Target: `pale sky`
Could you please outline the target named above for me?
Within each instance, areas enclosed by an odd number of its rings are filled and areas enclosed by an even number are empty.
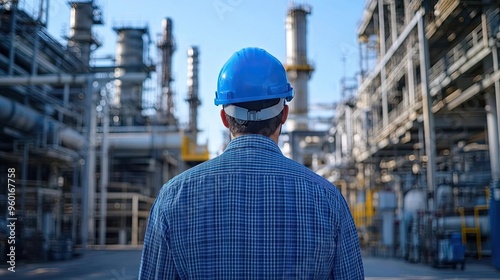
[[[101,7],[105,24],[93,30],[104,43],[96,52],[97,56],[115,55],[116,37],[113,27],[127,25],[141,28],[148,24],[152,42],[150,54],[154,61],[158,61],[156,44],[157,34],[161,33],[161,23],[163,18],[170,17],[173,21],[173,31],[177,48],[173,56],[172,71],[175,79],[172,84],[175,94],[176,115],[181,123],[188,123],[188,104],[184,101],[187,93],[187,50],[194,45],[199,48],[199,97],[202,103],[198,110],[198,127],[202,130],[197,141],[201,144],[208,142],[210,151],[214,156],[222,142],[222,133],[225,129],[220,122],[219,113],[220,107],[216,107],[213,102],[218,74],[225,61],[236,51],[242,48],[251,46],[264,48],[284,63],[286,54],[285,19],[290,0],[190,0],[180,1],[166,0],[99,0],[95,2]],[[353,77],[359,70],[359,56],[356,29],[362,17],[365,0],[310,0],[308,1],[295,1],[296,4],[306,4],[311,6],[312,12],[307,18],[307,40],[308,58],[314,63],[315,69],[309,82],[309,104],[332,103],[340,100],[340,81],[343,76]],[[50,0],[48,30],[57,40],[64,42],[61,35],[69,35],[70,8],[66,0]],[[325,111],[321,115],[331,115],[331,112]]]

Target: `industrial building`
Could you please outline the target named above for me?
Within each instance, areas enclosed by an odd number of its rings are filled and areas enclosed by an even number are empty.
[[[172,20],[166,17],[163,22],[163,32],[158,39],[157,47],[162,55],[157,64],[153,64],[148,49],[151,40],[148,26],[117,25],[112,28],[117,34],[116,57],[102,61],[93,60],[92,53],[102,45],[93,31],[93,26],[104,24],[100,8],[94,1],[70,1],[71,12],[70,29],[66,45],[61,44],[47,33],[48,1],[38,1],[36,7],[29,1],[0,1],[0,169],[14,171],[16,204],[13,216],[17,218],[16,233],[18,259],[40,260],[70,258],[74,248],[98,245],[120,244],[137,245],[142,243],[150,207],[161,185],[184,170],[209,158],[208,146],[197,144],[198,73],[198,47],[185,51],[189,70],[187,88],[191,119],[187,129],[180,126],[174,113],[171,67],[171,59],[175,49]],[[5,187],[0,192],[1,224],[6,223],[8,194]],[[160,74],[158,92],[148,92],[146,88],[154,71]],[[1,250],[6,249],[6,226],[2,226]],[[7,177],[3,176],[1,185],[7,185]],[[0,259],[7,257],[2,253]]]
[[[445,252],[443,249],[451,232],[460,232],[467,256],[480,259],[484,256],[491,256],[495,267],[500,268],[500,241],[499,210],[500,204],[499,125],[500,91],[498,50],[499,42],[499,1],[421,0],[367,0],[357,32],[360,48],[360,68],[358,88],[338,104],[332,127],[324,139],[317,172],[328,178],[339,187],[350,205],[364,248],[369,252],[390,256],[398,256],[413,262],[437,264]]]

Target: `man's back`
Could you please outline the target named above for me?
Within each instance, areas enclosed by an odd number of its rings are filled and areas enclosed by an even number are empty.
[[[339,278],[363,279],[363,271],[357,236],[345,201],[335,187],[303,166],[283,156],[275,143],[267,137],[255,135],[245,135],[232,140],[226,150],[221,156],[195,167],[172,180],[162,189],[152,211],[145,242],[140,275],[146,278],[172,278],[176,275],[184,279],[317,279]]]

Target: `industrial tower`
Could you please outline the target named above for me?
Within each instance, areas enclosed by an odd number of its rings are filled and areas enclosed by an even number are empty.
[[[141,115],[142,107],[142,102],[143,84],[147,77],[146,75],[136,79],[128,76],[127,73],[147,73],[144,51],[144,46],[145,42],[143,36],[148,34],[148,27],[143,27],[122,26],[114,28],[118,35],[116,51],[116,61],[115,76],[124,78],[115,81],[115,90],[113,104],[115,108],[119,111],[118,121],[123,125],[131,126],[144,122]]]
[[[187,80],[188,92],[186,100],[189,104],[189,117],[188,134],[193,140],[197,139],[198,124],[197,123],[197,110],[201,103],[198,97],[198,64],[199,60],[198,58],[199,54],[198,47],[192,46],[188,51],[188,56],[187,63],[188,61],[187,74]]]
[[[94,1],[84,2],[75,2],[71,1],[69,4],[71,8],[70,34],[68,38],[68,48],[73,52],[89,67],[91,50],[99,47],[101,43],[92,32],[93,25],[102,25],[103,23],[101,13],[101,9],[92,2]]]
[[[172,73],[172,56],[176,49],[172,33],[173,26],[171,18],[165,18],[162,22],[162,29],[163,31],[158,41],[157,46],[161,54],[161,69],[160,88],[161,90],[160,99],[159,118],[160,122],[169,125],[177,124],[177,120],[174,115],[174,111],[175,105],[173,99],[174,93],[170,85],[173,80]]]
[[[314,154],[318,148],[319,139],[325,135],[325,131],[313,131],[309,126],[310,120],[308,114],[308,82],[314,69],[313,65],[308,61],[307,54],[307,27],[306,16],[311,13],[311,7],[307,5],[297,5],[291,4],[286,17],[286,62],[284,66],[289,80],[294,90],[294,98],[289,104],[289,118],[287,121],[282,150],[286,156],[308,167],[312,166]]]
[[[308,90],[307,83],[310,78],[314,68],[309,62],[307,58],[307,42],[306,38],[307,32],[307,27],[306,16],[311,13],[311,7],[307,5],[294,5],[292,4],[288,11],[286,19],[286,59],[285,68],[287,72],[288,78],[294,90],[294,99],[289,103],[290,111],[290,118],[287,124],[288,131],[303,130],[308,130]]]

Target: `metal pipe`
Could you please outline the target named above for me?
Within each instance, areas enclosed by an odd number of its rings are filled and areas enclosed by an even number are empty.
[[[0,86],[30,85],[43,84],[63,84],[67,83],[74,84],[85,84],[88,79],[95,81],[103,81],[105,82],[115,80],[126,80],[132,82],[142,82],[148,77],[148,73],[138,72],[128,72],[124,74],[120,73],[115,74],[111,73],[90,75],[88,74],[58,74],[40,75],[17,77],[12,77],[6,76],[0,77]]]
[[[493,99],[495,103],[496,111],[496,127],[492,127],[491,129],[496,130],[497,136],[497,141],[500,137],[500,76],[497,76],[494,82],[494,95]],[[493,44],[492,49],[493,66],[495,73],[500,73],[499,59],[498,50],[498,46],[494,45]],[[493,174],[493,180],[500,181],[500,161],[494,171],[492,168]],[[500,158],[500,152],[499,141],[493,142],[489,145],[496,145],[497,151],[497,159]]]
[[[4,97],[0,95],[0,120],[6,125],[14,127],[19,130],[26,132],[30,132],[42,126],[44,117],[42,114],[26,106]],[[52,122],[53,129],[57,129],[60,143],[68,147],[78,150],[84,145],[85,141],[84,137],[79,133],[73,129],[68,127],[63,127],[62,124],[51,119],[48,122]]]
[[[103,114],[103,123],[102,125],[103,129],[102,134],[101,157],[100,188],[101,186],[100,200],[100,216],[99,239],[99,244],[103,247],[106,243],[107,203],[107,192],[109,173],[109,167],[108,163],[109,157],[109,145],[108,141],[109,123],[109,103],[108,94],[106,91],[105,100],[106,104],[104,105]]]
[[[70,91],[70,86],[67,82],[65,85],[64,83],[63,96],[63,107],[66,108],[68,107]],[[58,118],[59,116],[59,121],[62,121],[63,116],[62,112],[60,112]]]
[[[435,193],[436,184],[435,186],[436,178],[435,174],[436,166],[435,156],[436,152],[435,133],[434,116],[432,112],[432,101],[430,96],[429,83],[429,67],[430,63],[427,38],[425,32],[425,17],[420,17],[418,24],[419,49],[421,78],[423,119],[425,141],[425,148],[427,159],[427,186],[432,198]],[[433,212],[435,209],[435,202],[428,209]]]
[[[94,178],[95,174],[95,157],[94,144],[93,146],[95,135],[95,123],[94,108],[95,104],[93,98],[93,89],[92,85],[93,81],[90,77],[87,81],[87,86],[85,98],[86,114],[86,125],[87,129],[86,133],[87,143],[85,158],[85,168],[84,175],[82,179],[82,212],[81,229],[82,249],[86,251],[89,240],[89,232],[91,237],[93,234],[93,209],[92,205],[94,204],[93,197],[93,193],[95,190],[94,184],[95,184]],[[92,128],[92,124],[94,124],[94,128]]]
[[[380,87],[382,92],[382,122],[385,128],[389,125],[389,105],[387,99],[387,77],[386,68],[382,67],[380,71],[380,77],[381,83]],[[380,52],[380,57],[384,57],[386,52],[385,31],[385,21],[384,0],[378,0],[378,14],[379,24],[378,28],[379,32]]]
[[[380,51],[380,55],[382,58],[386,54],[385,29],[385,21],[384,4],[385,0],[378,0],[378,16],[379,24],[378,28],[379,32]]]
[[[138,195],[133,195],[132,198],[132,218],[131,237],[131,244],[134,246],[138,245],[138,206],[139,204]]]
[[[40,37],[38,33],[40,29],[40,27],[38,24],[35,29],[35,36],[34,34],[35,40],[33,50],[32,64],[31,67],[31,75],[36,75],[36,74],[38,70],[38,57],[40,46]]]
[[[389,116],[388,99],[387,82],[386,67],[382,68],[380,72],[381,80],[381,95],[382,103],[382,119],[383,127],[388,127],[389,123]]]
[[[3,123],[25,132],[29,132],[33,131],[36,127],[40,126],[42,122],[42,116],[36,111],[26,106],[21,104],[0,95],[0,119]]]
[[[463,218],[466,226],[471,227],[478,225],[482,236],[490,236],[491,228],[489,222],[489,215],[483,215],[479,216],[477,220],[478,224],[476,224],[476,218],[472,215],[467,215]],[[462,218],[459,216],[449,216],[447,217],[442,217],[437,219],[438,227],[442,229],[452,231],[456,231],[460,232],[462,228]]]
[[[136,150],[159,149],[179,148],[181,145],[181,137],[180,133],[176,132],[170,133],[155,133],[153,136],[153,133],[112,133],[108,134],[109,144],[109,149],[131,149]]]
[[[500,215],[500,165],[499,159],[500,149],[498,140],[500,137],[500,78],[496,77],[494,81],[494,91],[495,95],[490,94],[490,104],[492,104],[494,99],[496,110],[496,116],[495,120],[491,115],[488,120],[488,124],[496,121],[496,127],[488,126],[488,132],[491,129],[496,132],[497,137],[496,142],[491,142],[495,139],[491,139],[490,146],[495,145],[497,150],[496,157],[496,162],[497,166],[492,165],[492,179],[490,191],[490,202],[489,200],[490,208],[489,213],[490,217],[491,235],[492,260],[493,266],[500,270],[500,225],[499,221]],[[492,45],[492,50],[493,68],[496,74],[498,73],[500,68],[499,66],[498,43]],[[490,153],[491,157],[495,156],[491,151]]]
[[[75,130],[68,127],[64,127],[59,129],[58,136],[60,140],[60,143],[65,146],[76,150],[80,150],[84,145],[86,141],[83,135],[78,132]]]
[[[16,33],[17,17],[17,5],[18,1],[16,0],[17,1],[12,1],[11,12],[11,16],[10,39],[11,47],[10,45],[9,55],[8,72],[8,76],[12,76],[14,73],[14,63],[16,45],[15,42]]]
[[[391,24],[391,36],[393,39],[394,41],[397,37],[397,16],[396,5],[395,1],[391,1],[389,4],[390,6]]]
[[[347,158],[352,156],[353,146],[353,134],[354,136],[353,128],[353,124],[352,109],[349,105],[345,105],[347,106],[344,106],[345,112],[345,121],[346,141],[347,146],[346,149],[347,155],[346,153]]]
[[[408,44],[407,49],[407,53],[411,55],[407,55],[407,70],[408,92],[409,106],[413,106],[416,101],[415,98],[415,80],[414,67],[412,54],[413,50],[413,46],[412,44]]]
[[[446,109],[450,111],[454,109],[460,105],[492,85],[496,80],[500,79],[500,71],[495,71],[483,79],[472,85],[468,88],[464,90],[458,89],[459,93],[456,97],[449,101],[446,105]]]
[[[490,156],[490,162],[492,177],[493,180],[497,180],[500,179],[500,162],[499,137],[499,132],[497,129],[497,121],[498,109],[495,102],[495,96],[493,92],[488,92],[485,94],[486,100],[486,106],[485,110],[487,114],[487,134],[489,139],[488,144]]]
[[[492,230],[491,229],[492,259],[493,265],[498,269],[500,269],[500,225],[499,221],[500,215],[500,164],[498,160],[500,156],[500,149],[498,140],[500,136],[500,78],[496,78],[494,82],[496,113],[496,127],[490,128],[497,131],[497,141],[490,144],[491,145],[496,145],[497,152],[497,162],[496,170],[492,170],[492,179],[490,193],[490,223]],[[493,63],[495,72],[499,73],[499,66],[498,45],[496,44],[492,46]]]
[[[72,191],[71,201],[72,205],[72,225],[71,229],[72,237],[72,241],[75,242],[77,238],[77,209],[78,205],[77,200],[77,195],[78,195],[77,191],[79,180],[79,170],[80,164],[81,163],[77,162],[74,166],[73,172]]]

